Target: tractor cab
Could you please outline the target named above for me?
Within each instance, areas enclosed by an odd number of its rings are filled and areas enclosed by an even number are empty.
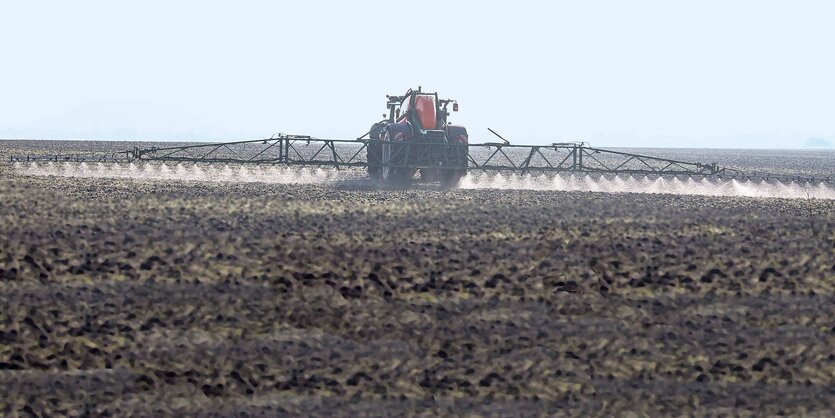
[[[421,87],[416,90],[409,89],[404,96],[388,96],[389,123],[410,123],[417,131],[440,130],[445,129],[449,113],[447,109],[449,104],[453,102],[453,111],[457,111],[458,107],[456,100],[444,99],[439,99],[437,93],[430,93],[422,92]]]

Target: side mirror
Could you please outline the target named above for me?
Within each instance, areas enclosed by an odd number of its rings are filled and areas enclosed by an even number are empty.
[[[458,111],[458,103],[456,102],[454,103],[453,104],[453,111],[456,112]]]

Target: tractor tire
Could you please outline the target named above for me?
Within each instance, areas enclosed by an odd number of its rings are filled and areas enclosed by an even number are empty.
[[[408,144],[400,143],[391,143],[393,136],[390,128],[386,128],[383,135],[382,140],[385,142],[381,144],[381,173],[380,178],[388,185],[397,187],[408,186],[415,171],[407,167],[403,167],[405,164],[405,157],[402,152],[402,148]],[[393,165],[396,167],[389,167]]]
[[[467,174],[469,160],[468,153],[468,147],[464,146],[468,143],[468,135],[465,127],[458,126],[448,126],[446,134],[450,145],[448,150],[447,161],[448,169],[442,170],[441,177],[441,182],[444,187],[454,187],[459,183],[461,178]]]
[[[380,142],[373,142],[380,140],[387,124],[380,122],[373,125],[372,126],[369,132],[369,139],[372,141],[368,143],[366,149],[367,173],[371,179],[378,180],[382,177],[382,169],[381,165],[382,161],[382,150]]]
[[[466,171],[458,170],[444,170],[441,174],[441,183],[443,187],[448,188],[453,188],[457,186],[462,178],[466,175]]]

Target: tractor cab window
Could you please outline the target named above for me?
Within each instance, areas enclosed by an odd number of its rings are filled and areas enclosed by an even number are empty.
[[[400,106],[400,117],[404,117],[410,109],[411,107],[412,95],[408,95],[410,96],[406,96]]]

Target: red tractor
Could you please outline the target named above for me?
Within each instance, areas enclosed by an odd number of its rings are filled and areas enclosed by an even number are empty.
[[[468,170],[468,136],[465,127],[450,125],[448,121],[448,105],[452,103],[452,111],[458,111],[458,105],[455,100],[439,99],[437,93],[425,93],[419,86],[416,91],[411,89],[401,96],[387,96],[388,118],[372,126],[367,149],[368,173],[373,178],[394,184],[408,184],[416,172],[420,171],[421,179],[425,181],[439,181],[446,186],[454,186]]]

